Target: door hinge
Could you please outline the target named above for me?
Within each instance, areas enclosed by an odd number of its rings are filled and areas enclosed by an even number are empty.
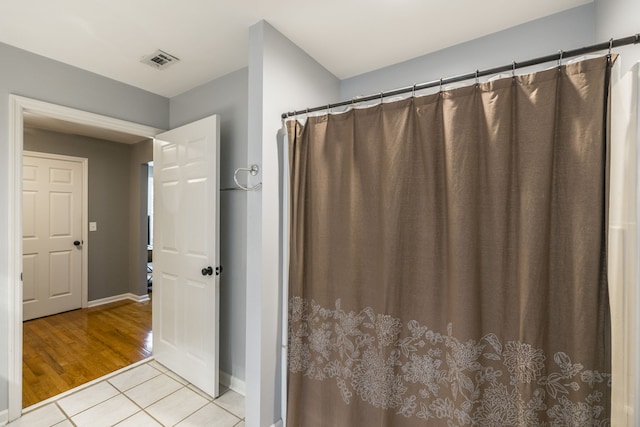
[[[222,273],[223,269],[224,268],[220,265],[221,266],[216,267],[215,271],[216,275],[217,276],[218,276]]]

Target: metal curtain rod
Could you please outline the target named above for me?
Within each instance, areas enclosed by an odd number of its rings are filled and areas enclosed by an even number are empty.
[[[282,119],[302,114],[326,110],[337,107],[346,106],[356,103],[370,101],[407,93],[434,87],[463,81],[500,73],[528,67],[546,62],[557,61],[568,58],[573,57],[608,49],[609,51],[613,48],[640,43],[640,33],[630,36],[617,39],[611,39],[608,41],[577,49],[566,51],[561,50],[557,53],[520,62],[513,61],[511,64],[484,70],[477,70],[474,72],[462,75],[446,78],[380,93],[352,99],[352,100],[339,102],[307,109],[283,113]]]

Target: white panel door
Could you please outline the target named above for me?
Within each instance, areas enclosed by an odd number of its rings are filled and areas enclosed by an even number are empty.
[[[28,320],[80,308],[82,303],[81,287],[82,273],[82,219],[83,169],[82,158],[77,161],[43,157],[48,155],[25,152],[23,159],[23,319]]]
[[[154,249],[153,318],[153,353],[157,360],[213,397],[218,396],[218,358],[219,266],[219,242],[218,238],[219,220],[219,116],[212,116],[156,136],[154,145]]]

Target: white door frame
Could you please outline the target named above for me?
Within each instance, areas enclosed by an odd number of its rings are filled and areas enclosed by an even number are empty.
[[[9,140],[8,153],[9,157],[8,184],[9,191],[8,210],[8,275],[9,279],[8,300],[9,323],[8,328],[8,408],[9,422],[21,416],[22,410],[22,290],[21,282],[22,258],[22,167],[24,122],[23,117],[25,112],[65,121],[129,134],[146,138],[153,138],[163,130],[101,115],[19,96],[9,95]]]
[[[62,160],[80,163],[82,167],[82,183],[81,206],[81,241],[83,241],[81,255],[81,307],[85,309],[88,305],[88,251],[89,247],[88,230],[88,158],[39,152],[27,151],[23,150],[21,154],[47,159]],[[22,215],[22,204],[18,201],[21,204],[20,209]],[[22,227],[18,230],[22,231]],[[22,287],[19,288],[22,292]]]

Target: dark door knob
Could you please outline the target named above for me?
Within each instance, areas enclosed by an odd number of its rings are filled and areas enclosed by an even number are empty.
[[[213,268],[211,266],[207,266],[209,267],[203,268],[201,272],[203,276],[212,275],[213,273]]]
[[[81,242],[77,240],[72,243],[76,246],[80,246],[81,244]]]

